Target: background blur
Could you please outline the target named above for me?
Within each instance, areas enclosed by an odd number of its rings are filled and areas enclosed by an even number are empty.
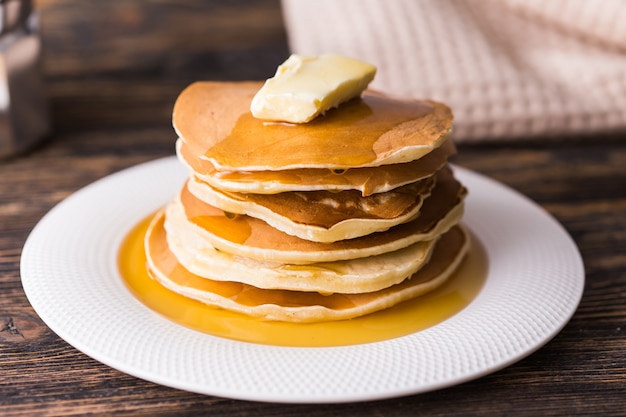
[[[179,0],[175,1],[153,0],[113,0],[101,1],[67,0],[35,0],[35,7],[38,12],[43,44],[43,66],[45,86],[50,104],[54,132],[88,128],[92,126],[105,127],[114,119],[116,127],[171,126],[171,110],[175,98],[186,85],[194,81],[214,79],[226,80],[267,79],[288,55],[288,51],[279,0]]]

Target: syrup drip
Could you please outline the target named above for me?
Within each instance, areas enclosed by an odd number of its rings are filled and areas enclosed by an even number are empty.
[[[423,127],[437,119],[433,106],[427,102],[403,101],[376,95],[366,95],[361,98],[346,102],[339,108],[328,111],[323,117],[319,117],[306,124],[266,124],[261,120],[254,118],[250,112],[242,113],[229,134],[207,150],[204,157],[218,162],[224,167],[266,167],[281,168],[300,165],[305,161],[309,166],[324,165],[331,165],[336,169],[345,169],[373,162],[386,147],[393,147],[385,140],[385,135],[392,129],[406,122],[419,120],[420,128],[429,133],[422,135],[422,145],[428,145],[447,131],[445,127],[439,126],[439,120],[432,129]]]
[[[486,253],[478,240],[472,235],[472,248],[460,267],[445,284],[431,292],[388,309],[355,319],[320,323],[296,323],[265,321],[206,305],[200,302],[186,298],[167,289],[151,278],[147,270],[143,241],[151,217],[142,221],[131,230],[120,247],[118,262],[122,278],[132,294],[147,307],[166,318],[186,327],[215,336],[253,343],[282,346],[317,347],[341,346],[375,342],[403,336],[429,328],[457,314],[471,302],[480,291],[486,278],[488,265]]]

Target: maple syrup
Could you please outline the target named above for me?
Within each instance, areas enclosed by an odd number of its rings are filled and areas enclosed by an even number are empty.
[[[253,117],[249,111],[242,113],[231,128],[229,134],[209,146],[204,155],[208,159],[216,162],[222,167],[217,170],[264,170],[285,169],[302,166],[304,160],[308,167],[330,166],[335,169],[344,169],[370,164],[383,154],[394,153],[408,136],[413,137],[405,146],[429,146],[447,132],[450,116],[433,103],[414,101],[405,101],[374,94],[368,94],[360,98],[346,102],[339,108],[330,110],[323,116],[303,124],[267,123]],[[411,124],[410,135],[401,127]]]
[[[392,308],[354,319],[319,323],[296,323],[265,321],[225,310],[212,307],[172,292],[151,278],[146,268],[146,258],[143,244],[145,233],[151,217],[137,224],[125,238],[120,248],[118,261],[122,279],[135,297],[153,311],[183,326],[215,336],[253,343],[282,346],[317,347],[350,345],[375,342],[403,336],[420,331],[440,323],[458,313],[470,303],[480,291],[486,279],[488,265],[486,253],[479,241],[472,234],[472,245],[470,251],[460,267],[445,284],[432,292],[400,304]]]

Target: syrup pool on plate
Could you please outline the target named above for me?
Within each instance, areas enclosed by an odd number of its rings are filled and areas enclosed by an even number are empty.
[[[475,236],[471,235],[471,249],[459,268],[443,285],[433,291],[389,309],[353,319],[318,323],[297,323],[265,321],[238,313],[212,307],[195,300],[189,299],[167,289],[151,278],[146,268],[146,257],[143,244],[145,233],[151,218],[147,218],[134,227],[124,239],[119,252],[119,267],[122,278],[134,296],[150,309],[179,324],[195,330],[216,336],[253,343],[282,346],[317,347],[350,345],[380,341],[411,334],[435,325],[451,317],[462,310],[476,297],[483,285],[487,274],[488,263],[485,250]]]

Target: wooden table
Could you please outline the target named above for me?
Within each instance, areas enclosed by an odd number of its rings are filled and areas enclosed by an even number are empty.
[[[73,192],[99,178],[135,164],[173,154],[174,133],[170,124],[171,106],[180,89],[195,79],[263,79],[288,55],[276,1],[257,1],[228,6],[213,2],[90,2],[89,7],[80,7],[81,1],[40,1],[46,48],[44,68],[54,125],[51,135],[28,153],[0,162],[0,416],[23,415],[121,414],[126,415],[306,416],[501,415],[626,415],[626,134],[609,137],[565,138],[504,144],[461,145],[454,162],[506,183],[537,202],[561,222],[580,248],[586,268],[586,288],[580,307],[566,328],[544,347],[519,362],[486,377],[451,388],[414,396],[366,403],[331,405],[292,405],[248,402],[200,395],[156,385],[113,370],[71,347],[45,326],[28,303],[20,282],[20,251],[30,231],[46,212]],[[111,19],[118,19],[117,27],[104,24]],[[215,27],[231,18],[231,25]],[[263,12],[261,21],[252,18]],[[244,40],[241,27],[248,29]]]

